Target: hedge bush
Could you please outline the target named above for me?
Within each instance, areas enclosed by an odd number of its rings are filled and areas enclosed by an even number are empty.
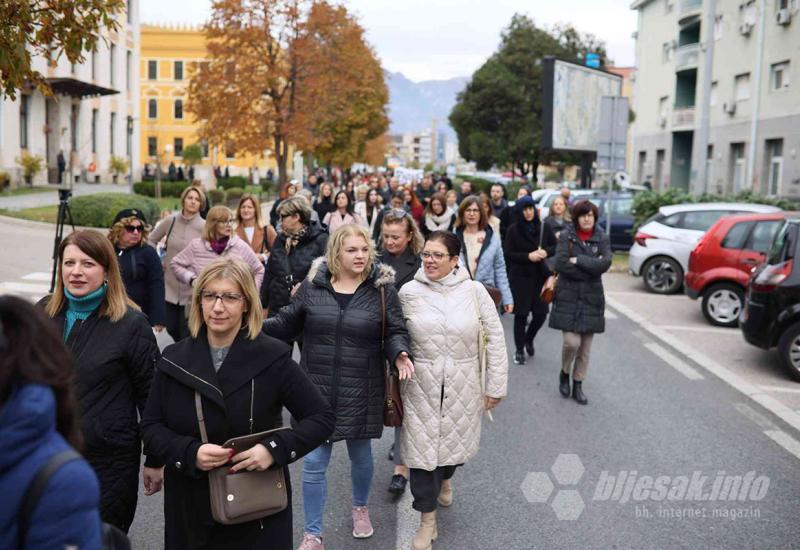
[[[217,188],[227,190],[236,187],[244,189],[248,184],[248,179],[242,176],[232,176],[228,178],[219,178],[217,181]]]
[[[223,204],[224,206],[226,199],[226,194],[225,190],[217,188],[219,189],[210,189],[207,193],[207,197],[212,207],[213,206]]]
[[[160,213],[160,207],[157,201],[147,197],[129,194],[113,193],[99,193],[90,195],[76,197],[70,200],[70,207],[75,225],[103,228],[109,228],[112,224],[114,216],[121,210],[129,208],[139,209],[143,212],[149,225],[154,226],[159,219]]]
[[[243,188],[237,187],[233,187],[226,190],[226,199],[228,203],[234,202],[239,200],[243,196],[245,192]]]
[[[179,197],[186,187],[187,187],[191,184],[185,181],[181,182],[165,181],[161,181],[161,197]],[[134,192],[137,194],[155,198],[155,181],[143,181],[141,182],[134,183]]]
[[[497,182],[474,176],[462,175],[458,175],[455,181],[456,185],[460,191],[462,181],[470,181],[474,192],[484,191],[488,194],[490,194],[491,187]],[[505,195],[507,199],[512,201],[515,200],[518,190],[526,182],[521,179],[515,179],[514,181],[504,184],[500,183],[505,187]]]

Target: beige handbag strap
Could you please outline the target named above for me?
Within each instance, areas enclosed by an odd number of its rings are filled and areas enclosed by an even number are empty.
[[[485,395],[486,354],[486,336],[483,321],[475,287],[473,283],[472,290],[472,296],[479,322],[478,340],[479,344],[479,364],[481,389],[482,395]]]
[[[196,390],[195,395],[195,404],[198,421],[201,437],[203,444],[208,443],[208,438],[203,414],[202,405],[201,395]]]

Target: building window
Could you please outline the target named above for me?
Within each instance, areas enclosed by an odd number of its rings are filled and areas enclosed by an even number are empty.
[[[115,63],[116,53],[116,44],[111,44],[109,52],[110,60],[110,86],[114,88],[115,82],[115,71],[116,67]]]
[[[156,119],[157,117],[157,100],[155,99],[149,99],[148,102],[148,118],[152,119]]]
[[[131,91],[132,73],[132,55],[131,51],[126,51],[126,89],[129,93]]]
[[[19,109],[20,123],[20,133],[19,138],[20,144],[20,148],[24,149],[28,148],[29,107],[30,97],[24,94],[20,96],[20,105]]]
[[[646,158],[647,154],[646,151],[640,151],[639,153],[637,173],[637,182],[640,186],[644,181],[645,168],[646,162]]]
[[[174,80],[183,80],[184,76],[183,75],[183,70],[184,66],[183,61],[175,61],[174,64]]]
[[[91,126],[91,139],[92,153],[97,153],[97,134],[98,126],[97,128],[99,113],[98,109],[92,109]]]
[[[707,147],[706,160],[706,171],[705,175],[706,179],[705,184],[707,190],[708,186],[713,182],[713,177],[712,173],[714,148],[713,144],[709,144]]]
[[[656,152],[656,159],[654,183],[654,189],[661,189],[662,187],[663,172],[665,161],[665,149],[658,149]]]
[[[174,155],[177,157],[182,157],[183,149],[183,138],[176,138],[178,137],[174,138]]]
[[[203,154],[203,158],[208,158],[209,156],[209,145],[207,140],[206,139],[202,139],[201,141],[200,139],[200,144]]]
[[[745,170],[745,144],[740,142],[741,143],[732,143],[730,147],[730,172],[729,176],[732,183],[734,193],[737,193],[744,188]]]
[[[779,195],[783,164],[783,139],[766,140],[766,156],[768,163],[768,194],[775,196]]]
[[[785,61],[771,65],[770,80],[770,87],[771,91],[779,91],[789,87],[789,61]]]
[[[148,155],[152,157],[157,156],[158,152],[158,140],[156,136],[148,136]]]
[[[110,151],[111,155],[115,155],[115,137],[116,117],[116,113],[111,112],[110,117],[110,136],[109,140],[110,146]]]
[[[174,118],[177,119],[183,119],[183,102],[181,99],[177,99],[174,103]]]
[[[157,80],[158,76],[158,60],[148,60],[148,80]]]
[[[748,100],[750,97],[750,90],[749,86],[750,82],[750,73],[745,73],[735,76],[734,82],[734,97],[735,101],[739,101]]]

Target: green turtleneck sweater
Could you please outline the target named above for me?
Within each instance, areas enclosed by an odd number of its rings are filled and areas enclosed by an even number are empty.
[[[76,320],[86,320],[93,312],[99,308],[105,298],[107,286],[104,284],[96,290],[82,297],[74,297],[65,287],[64,292],[67,299],[68,305],[65,315],[66,319],[63,337],[65,343]]]

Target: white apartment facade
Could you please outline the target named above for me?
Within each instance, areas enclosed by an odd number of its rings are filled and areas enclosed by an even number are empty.
[[[633,178],[637,183],[651,182],[654,189],[681,188],[696,193],[732,193],[750,189],[760,194],[800,199],[800,25],[799,0],[638,0],[631,5],[639,14],[636,38],[636,67],[633,108],[636,114],[632,132]]]
[[[51,66],[42,56],[33,58],[33,66],[45,76],[54,91],[53,97],[47,97],[37,90],[22,90],[14,101],[6,97],[0,100],[0,170],[11,174],[12,185],[22,183],[22,170],[16,161],[23,151],[42,157],[47,168],[35,177],[32,184],[58,183],[57,157],[61,150],[67,165],[62,183],[83,181],[94,182],[111,182],[113,178],[110,168],[111,156],[121,157],[134,167],[139,167],[139,0],[129,0],[125,10],[118,15],[119,28],[116,32],[102,31],[96,52],[87,52],[85,63],[72,66],[64,56]],[[123,175],[119,181],[126,181]]]

